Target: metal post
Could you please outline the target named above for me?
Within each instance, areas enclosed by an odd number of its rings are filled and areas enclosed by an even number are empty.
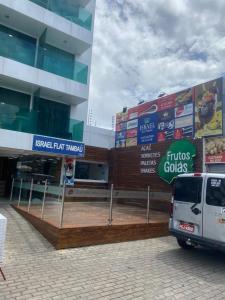
[[[60,228],[62,228],[63,223],[64,209],[64,205],[65,191],[65,180],[63,184],[62,199],[61,211],[60,220]]]
[[[44,211],[45,201],[46,197],[47,187],[48,180],[46,178],[45,182],[44,195],[43,193],[42,206],[41,215],[41,219],[43,219]]]
[[[21,178],[20,186],[19,197],[18,198],[18,202],[17,206],[19,207],[21,199],[21,195],[22,189],[23,179]]]
[[[148,186],[148,191],[147,206],[147,212],[146,216],[147,224],[149,223],[150,207],[150,186]]]
[[[109,213],[108,225],[112,225],[112,213],[113,199],[113,184],[111,184],[110,198],[110,202]]]
[[[33,185],[33,177],[31,181],[30,192],[28,206],[28,212],[30,212],[31,203],[32,199]]]
[[[13,194],[14,182],[14,178],[13,176],[12,182],[11,189],[9,202],[11,203],[12,201]]]

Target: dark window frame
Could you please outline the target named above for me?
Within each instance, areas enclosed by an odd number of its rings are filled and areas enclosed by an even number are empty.
[[[203,177],[180,177],[178,178],[177,178],[174,184],[174,201],[189,203],[194,204],[199,204],[201,203],[202,193]],[[182,182],[183,186],[182,186],[179,191],[177,185],[181,182]],[[199,184],[196,184],[197,189],[198,190],[194,191],[193,187],[195,182]],[[188,187],[187,185],[189,180],[189,185]],[[191,201],[194,199],[195,197],[195,201]],[[188,198],[188,202],[187,200]]]

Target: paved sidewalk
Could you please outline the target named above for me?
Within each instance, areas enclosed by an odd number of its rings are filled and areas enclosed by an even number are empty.
[[[0,212],[8,218],[6,256],[3,269],[7,278],[5,283],[0,277],[0,300],[27,299],[31,300],[54,299],[90,299],[103,300],[117,299],[126,300],[133,299],[137,300],[146,299],[216,299],[220,300],[225,299],[225,255],[202,249],[198,249],[190,252],[179,249],[173,237],[168,237],[141,241],[56,251],[52,247],[41,235],[8,205],[0,203]]]

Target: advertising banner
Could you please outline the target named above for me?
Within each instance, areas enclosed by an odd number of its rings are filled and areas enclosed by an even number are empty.
[[[193,126],[185,126],[187,127],[177,128],[175,129],[174,134],[174,139],[177,139],[175,140],[181,139],[187,137],[192,137],[193,135]]]
[[[122,139],[126,139],[126,130],[120,132],[116,132],[116,138],[114,139],[118,140]]]
[[[157,136],[157,140],[158,142],[167,141],[174,138],[174,130],[165,130],[161,132],[158,132]]]
[[[162,121],[169,121],[174,120],[174,107],[173,109],[169,109],[162,111],[158,112],[158,118],[159,122]]]
[[[34,151],[52,153],[71,156],[83,157],[85,152],[85,146],[83,143],[74,141],[55,138],[45,136],[35,135],[33,137],[32,150]]]
[[[172,95],[165,96],[158,99],[157,98],[157,103],[158,111],[166,110],[172,108],[174,108],[176,103],[176,94],[172,94]]]
[[[127,129],[127,133],[126,137],[129,138],[133,138],[137,136],[137,128],[132,129],[128,130]]]
[[[199,85],[195,87],[195,137],[209,136],[218,135],[223,135],[222,126],[222,78],[220,78],[215,80]]]
[[[122,122],[126,122],[128,117],[128,113],[126,111],[125,113],[121,112],[119,113],[117,113],[116,116],[116,124],[118,124]]]
[[[73,186],[75,182],[74,178],[75,174],[75,160],[71,158],[65,158],[64,161],[64,180],[66,185],[71,185]]]
[[[191,115],[189,114],[193,115],[193,103],[188,103],[190,104],[182,105],[180,106],[175,108],[175,118],[182,117],[182,116]]]
[[[120,131],[126,130],[127,126],[127,123],[125,122],[120,123],[116,124],[116,130],[117,132]]]
[[[179,91],[176,95],[176,106],[186,105],[189,104],[193,102],[193,96],[194,90],[191,88],[188,89],[180,92]]]
[[[157,102],[155,101],[151,101],[144,103],[132,108],[128,109],[128,120],[134,119],[139,117],[143,115],[149,114],[157,112]]]
[[[177,141],[172,143],[168,149],[165,155],[163,156],[162,157],[158,166],[157,172],[161,179],[165,181],[170,184],[176,176],[180,174],[193,172],[193,167],[194,163],[193,159],[196,155],[196,148],[193,144],[186,140],[180,140],[182,141]]]
[[[156,143],[157,141],[157,114],[151,114],[147,116],[140,117],[138,123],[138,144],[147,144]]]
[[[126,140],[125,139],[123,140],[116,140],[115,143],[115,147],[118,148],[122,148],[126,147]]]
[[[189,115],[187,116],[186,116],[178,118],[175,119],[175,128],[183,128],[191,126],[193,126],[193,115]]]
[[[127,130],[135,128],[139,127],[138,126],[138,119],[133,119],[135,120],[128,121],[127,124]]]
[[[135,146],[137,146],[137,137],[133,138],[128,138],[126,141],[126,147]]]
[[[208,138],[207,140],[206,138],[205,149],[205,161],[207,164],[216,163],[225,163],[225,138]]]

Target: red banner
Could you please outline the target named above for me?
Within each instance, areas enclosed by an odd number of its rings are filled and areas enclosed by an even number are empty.
[[[155,101],[149,101],[151,102],[147,102],[132,108],[128,109],[128,120],[134,119],[145,114],[149,114],[157,112],[157,102]]]
[[[205,160],[206,163],[225,163],[225,153],[220,153],[222,154],[214,155],[206,155]]]
[[[176,103],[176,94],[172,94],[172,95],[165,96],[158,99],[157,101],[158,111],[166,110],[167,109],[174,108]]]

